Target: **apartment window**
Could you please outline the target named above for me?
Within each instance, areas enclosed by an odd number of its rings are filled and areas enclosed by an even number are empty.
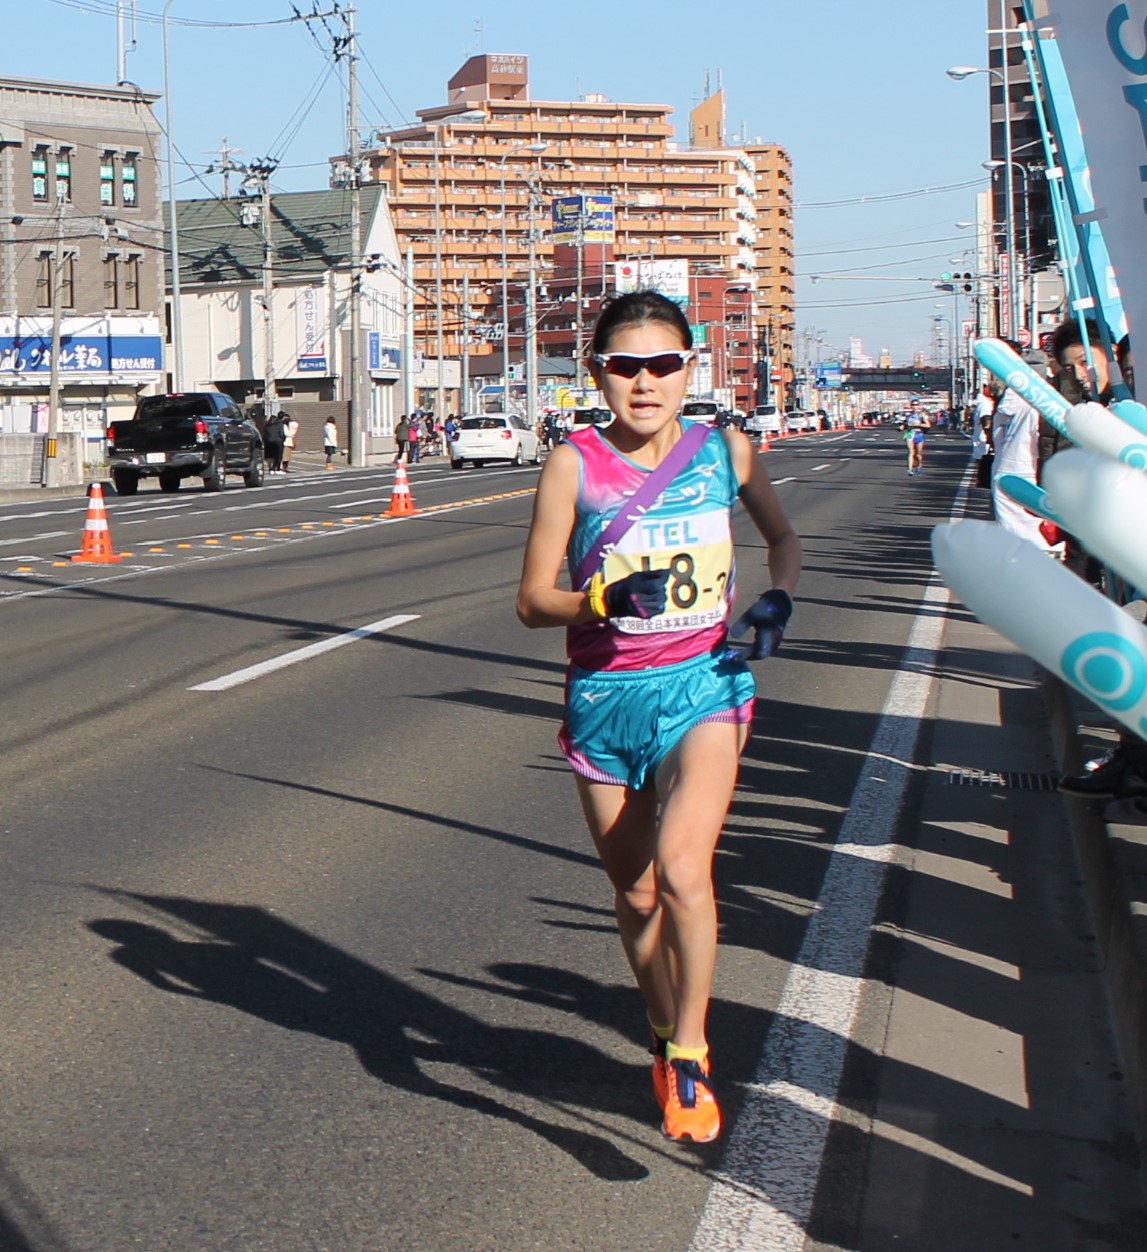
[[[47,146],[37,146],[32,153],[32,188],[34,201],[43,203],[48,201],[48,162],[49,156]]]
[[[122,279],[123,307],[129,310],[140,310],[140,257],[136,254],[122,258]]]
[[[57,154],[55,162],[55,189],[57,202],[71,202],[72,174],[71,150],[63,149]]]
[[[120,257],[116,254],[106,255],[103,262],[104,274],[104,307],[110,309],[120,309],[120,290],[119,279]]]
[[[37,308],[48,309],[52,307],[53,257],[52,252],[43,252],[37,258],[37,271],[35,295],[35,303]]]
[[[59,285],[61,307],[70,308],[75,306],[74,289],[74,254],[68,253],[62,258],[60,270]]]
[[[120,171],[121,200],[124,207],[136,207],[138,203],[137,176],[137,165],[138,153],[126,153],[123,158]]]
[[[105,206],[114,206],[116,199],[115,193],[116,187],[115,153],[110,151],[105,151],[101,157],[100,168],[100,205]]]
[[[36,308],[51,309],[53,304],[53,289],[55,262],[54,252],[41,252],[37,258],[37,272],[35,294]],[[74,307],[74,255],[69,253],[62,258],[59,270],[59,287],[61,307]]]

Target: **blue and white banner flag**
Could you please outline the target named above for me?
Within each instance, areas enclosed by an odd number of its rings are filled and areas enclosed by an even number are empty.
[[[1103,0],[1056,0],[1050,22],[1069,82],[1088,159],[1094,203],[1132,337],[1147,345],[1147,0]]]

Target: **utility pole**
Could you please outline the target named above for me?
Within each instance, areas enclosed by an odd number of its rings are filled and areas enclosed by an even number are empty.
[[[414,381],[415,359],[415,303],[414,260],[413,249],[408,246],[405,259],[404,310],[404,337],[403,346],[404,368],[403,372],[404,386],[404,412],[409,417],[415,406],[415,386]]]
[[[172,390],[177,393],[183,391],[183,359],[179,237],[178,232],[178,213],[174,175],[172,102],[168,34],[168,13],[173,0],[165,0],[162,18],[163,72],[164,82],[166,161],[170,240],[171,318],[173,347]]]
[[[129,43],[126,32],[126,14],[127,0],[117,0],[117,84],[121,85],[127,82],[126,59],[128,53],[134,51],[137,45],[137,33],[136,0],[130,0],[131,14],[131,37]]]
[[[241,149],[231,149],[228,144],[228,139],[225,135],[221,141],[221,150],[216,154],[219,159],[211,164],[205,172],[207,175],[218,174],[222,175],[223,185],[223,200],[231,200],[230,173],[248,173],[247,168],[241,163],[231,160],[232,157],[241,153]]]
[[[461,395],[459,409],[463,414],[468,410],[469,386],[470,306],[468,273],[464,273],[462,284],[462,346],[461,369]],[[444,420],[441,415],[438,415],[439,420]]]
[[[41,485],[47,488],[59,486],[58,446],[60,391],[59,357],[61,348],[62,297],[62,276],[64,257],[62,242],[65,200],[57,195],[56,234],[52,263],[52,280],[51,293],[52,315],[48,427]]]
[[[575,318],[576,336],[575,359],[576,386],[579,397],[584,384],[583,333],[584,232],[585,214],[585,198],[582,197],[578,212],[578,224],[576,242],[577,253],[576,284],[576,305]]]
[[[434,128],[434,192],[435,214],[436,322],[436,353],[437,357],[435,415],[435,421],[445,421],[444,378],[443,281],[440,149],[441,145],[441,126],[437,124]]]
[[[536,297],[537,276],[536,269],[535,212],[539,195],[535,180],[539,175],[527,179],[528,197],[528,259],[526,305],[526,366],[527,420],[532,430],[536,431],[538,419],[537,392],[537,359],[538,355],[537,336],[538,319]]]
[[[362,267],[361,218],[361,163],[358,120],[357,55],[354,5],[349,5],[344,16],[347,33],[341,47],[341,55],[346,55],[348,71],[348,157],[350,169],[350,337],[349,367],[350,381],[348,427],[348,458],[351,465],[357,467],[365,464],[361,380],[361,289]]]
[[[277,167],[279,161],[268,157],[249,163],[249,181],[258,188],[261,198],[260,222],[264,253],[263,272],[264,334],[264,386],[263,409],[265,418],[269,418],[278,409],[275,361],[273,291],[274,251],[272,209],[270,179]]]

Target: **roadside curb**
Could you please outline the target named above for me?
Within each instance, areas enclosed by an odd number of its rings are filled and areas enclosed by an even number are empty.
[[[1116,1032],[1132,1102],[1132,1114],[1141,1150],[1140,1171],[1147,1183],[1147,826],[1120,824],[1105,820],[1104,811],[1108,804],[1065,795],[1064,799],[1105,964],[1104,974]],[[1094,727],[1102,726],[1105,719],[1059,678],[1045,670],[1043,687],[1050,718],[1054,750],[1061,774],[1078,774],[1097,741]]]

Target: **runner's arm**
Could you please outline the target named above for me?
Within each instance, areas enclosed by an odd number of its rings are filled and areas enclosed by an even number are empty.
[[[765,457],[755,453],[749,439],[742,432],[729,431],[725,433],[740,488],[740,498],[754,524],[766,543],[768,551],[767,560],[771,586],[793,595],[801,572],[803,556],[801,544],[787,517],[767,472]]]
[[[540,476],[523,563],[523,570],[516,601],[517,616],[529,628],[564,626],[597,619],[585,592],[560,590],[558,584],[575,521],[575,510],[579,481],[580,457],[573,447],[563,443],[550,454]]]

